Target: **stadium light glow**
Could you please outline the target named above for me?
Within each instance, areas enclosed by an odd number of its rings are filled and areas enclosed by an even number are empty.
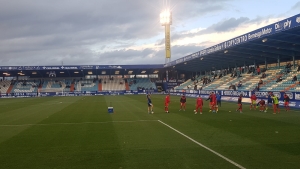
[[[160,22],[163,26],[167,25],[171,25],[172,23],[172,18],[171,11],[167,9],[163,10],[160,14]]]
[[[159,72],[160,71],[156,70],[152,73],[156,73],[155,74]]]
[[[143,74],[147,72],[145,71],[140,72]]]
[[[264,42],[265,42],[269,39],[266,38],[261,41]]]
[[[91,71],[89,71],[88,74],[91,75],[94,73]]]
[[[106,71],[102,71],[101,74],[106,74]]]
[[[36,72],[32,72],[33,75],[34,73],[34,75],[38,73]]]
[[[77,74],[80,72],[77,71],[73,73]]]
[[[225,54],[228,53],[228,50],[225,50],[224,52]]]
[[[60,72],[62,74],[65,72]]]
[[[119,71],[115,71],[115,74],[119,74]]]

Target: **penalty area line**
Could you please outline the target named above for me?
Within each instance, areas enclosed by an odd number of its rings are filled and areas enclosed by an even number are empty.
[[[185,137],[198,145],[207,150],[211,152],[225,160],[232,164],[241,169],[246,169],[246,168],[235,162],[226,157],[215,151],[211,149],[200,143],[188,136],[184,134],[176,129],[165,123],[160,120],[158,120],[159,122],[168,127],[174,131]]]

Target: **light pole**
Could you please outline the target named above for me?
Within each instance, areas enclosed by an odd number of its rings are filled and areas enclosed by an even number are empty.
[[[165,48],[166,56],[165,56],[166,58],[165,63],[166,63],[170,62],[171,58],[171,52],[170,35],[170,26],[172,23],[172,14],[170,10],[164,10],[164,11],[160,13],[160,24],[161,22],[162,26],[165,26]]]

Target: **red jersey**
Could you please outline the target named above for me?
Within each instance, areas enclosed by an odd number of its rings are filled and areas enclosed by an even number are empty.
[[[169,103],[170,102],[170,98],[168,94],[165,98],[165,103]]]
[[[238,100],[238,104],[242,104],[242,97],[239,97]]]
[[[202,98],[197,98],[196,102],[198,106],[203,106],[203,102]]]
[[[257,98],[255,94],[254,94],[249,98],[252,100],[257,100]]]
[[[264,104],[265,106],[265,100],[262,100],[258,103],[263,106]]]
[[[217,102],[216,99],[216,95],[214,94],[211,95],[212,98],[212,102],[216,103]]]

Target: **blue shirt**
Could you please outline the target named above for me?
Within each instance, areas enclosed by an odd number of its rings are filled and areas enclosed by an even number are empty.
[[[221,101],[221,95],[219,93],[217,96],[216,94],[217,101]]]

